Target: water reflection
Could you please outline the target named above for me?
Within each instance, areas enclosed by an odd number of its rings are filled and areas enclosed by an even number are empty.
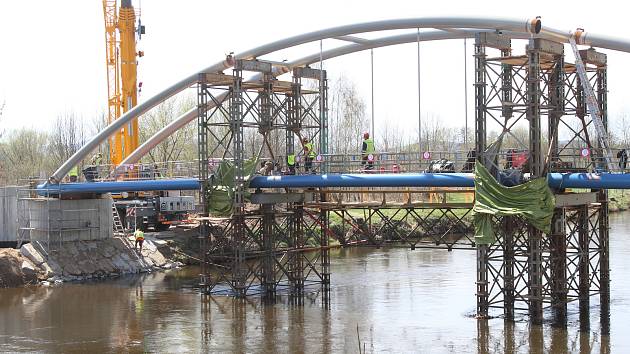
[[[301,305],[294,305],[286,295],[266,304],[257,298],[238,300],[227,297],[201,297],[196,289],[199,270],[194,268],[109,281],[66,285],[56,288],[10,289],[0,290],[0,351],[57,351],[102,352],[113,351],[186,352],[281,352],[352,353],[365,346],[367,352],[504,353],[589,353],[630,352],[630,331],[627,321],[630,316],[630,282],[624,272],[630,265],[630,246],[624,237],[629,218],[611,216],[611,262],[613,278],[610,309],[600,308],[598,296],[591,299],[590,330],[580,332],[579,303],[569,303],[567,329],[553,327],[551,321],[541,326],[531,326],[526,316],[517,317],[514,323],[502,319],[478,320],[467,316],[475,310],[475,253],[471,251],[456,251],[392,249],[338,249],[331,253],[332,283],[329,307],[323,306],[320,294],[310,294]],[[599,324],[600,317],[610,316],[611,337],[600,333],[607,331]]]

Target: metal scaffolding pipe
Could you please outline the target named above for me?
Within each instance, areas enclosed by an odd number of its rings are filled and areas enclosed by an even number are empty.
[[[630,189],[630,174],[595,173],[552,173],[547,176],[549,187],[558,190],[569,188],[602,189]]]
[[[201,187],[198,179],[181,179],[144,180],[126,181],[96,182],[75,183],[53,184],[46,183],[37,186],[37,191],[38,195],[43,196],[50,195],[90,193],[100,194],[109,193],[115,193],[141,191],[181,190],[197,190]]]
[[[306,188],[311,187],[315,188],[326,187],[474,187],[474,183],[473,174],[467,173],[416,173],[412,174],[340,174],[318,175],[288,176],[262,176],[254,178],[250,183],[250,188]]]
[[[249,183],[249,188],[319,188],[344,187],[474,187],[474,175],[470,173],[417,173],[399,174],[386,173],[382,174],[340,174],[306,175],[255,176]],[[45,183],[37,187],[39,195],[56,194],[89,193],[112,193],[140,191],[177,190],[198,190],[201,186],[197,179],[183,179],[174,179],[76,183],[55,184]],[[549,187],[557,190],[569,188],[607,189],[630,189],[630,174],[588,173],[550,173],[547,177]]]

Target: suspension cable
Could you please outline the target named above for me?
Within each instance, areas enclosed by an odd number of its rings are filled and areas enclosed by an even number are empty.
[[[468,95],[467,91],[468,87],[467,80],[467,40],[468,39],[464,38],[464,93],[465,97],[464,101],[465,109],[465,121],[464,142],[464,146],[466,150],[468,147]]]
[[[376,137],[375,132],[375,127],[374,106],[374,60],[373,49],[374,48],[370,49],[371,61],[371,132],[372,136],[375,140]]]
[[[417,75],[418,97],[418,143],[419,153],[422,153],[421,142],[422,125],[421,112],[421,95],[420,72],[420,30],[421,29],[417,28]]]

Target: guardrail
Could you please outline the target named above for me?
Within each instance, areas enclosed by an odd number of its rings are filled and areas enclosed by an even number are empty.
[[[328,173],[394,173],[439,172],[471,172],[473,159],[468,151],[426,151],[424,152],[377,152],[364,159],[362,154],[321,154],[314,159],[310,173],[320,174],[326,165]],[[119,166],[115,170],[113,165],[86,166],[78,181],[95,180],[144,180],[166,178],[196,178],[198,174],[198,161],[169,161],[157,163],[143,163]],[[600,151],[583,148],[568,148],[562,150],[558,157],[550,162],[549,172],[593,172],[605,169],[606,163]],[[487,158],[496,158],[499,169],[512,168],[520,168],[527,172],[527,150],[504,149],[493,156],[486,154]],[[613,161],[619,169],[612,172],[629,172],[630,166],[623,163],[623,158],[616,157],[622,149],[613,149]],[[286,174],[286,156],[278,156],[274,162],[275,166],[273,174]],[[306,174],[304,156],[297,156],[296,174]],[[208,166],[210,173],[214,172],[221,162],[221,158],[211,158]],[[272,160],[263,157],[260,164]]]

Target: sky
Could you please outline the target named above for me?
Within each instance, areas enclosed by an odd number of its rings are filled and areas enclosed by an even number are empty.
[[[289,36],[334,26],[369,21],[400,18],[438,16],[486,16],[525,19],[541,15],[544,25],[567,30],[581,27],[591,32],[629,38],[627,12],[620,1],[578,1],[566,2],[544,1],[403,1],[399,0],[377,1],[334,0],[276,2],[254,1],[133,0],[134,6],[141,6],[141,19],[147,30],[137,47],[145,53],[139,64],[139,79],[143,84],[139,98],[141,102],[177,81],[223,59],[226,53],[238,52]],[[0,30],[2,41],[0,60],[0,103],[6,103],[0,129],[28,127],[46,130],[57,116],[74,112],[88,121],[105,111],[107,96],[103,13],[101,0],[21,1],[0,1]],[[464,40],[421,43],[420,95],[418,95],[416,44],[412,44],[374,50],[374,113],[377,134],[384,124],[396,125],[410,132],[417,127],[419,96],[422,117],[432,117],[446,126],[462,127],[465,119],[464,96]],[[324,65],[332,81],[343,76],[355,84],[370,111],[371,82],[369,51],[326,61]],[[609,55],[609,116],[614,117],[630,110],[629,91],[626,85],[630,75],[625,70],[630,54],[602,50]],[[266,57],[274,60],[293,59],[319,51],[319,43],[292,48]],[[474,115],[472,40],[468,40],[468,120],[471,127]],[[336,40],[324,40],[324,50],[343,44]],[[523,52],[525,42],[513,44],[516,53]]]

